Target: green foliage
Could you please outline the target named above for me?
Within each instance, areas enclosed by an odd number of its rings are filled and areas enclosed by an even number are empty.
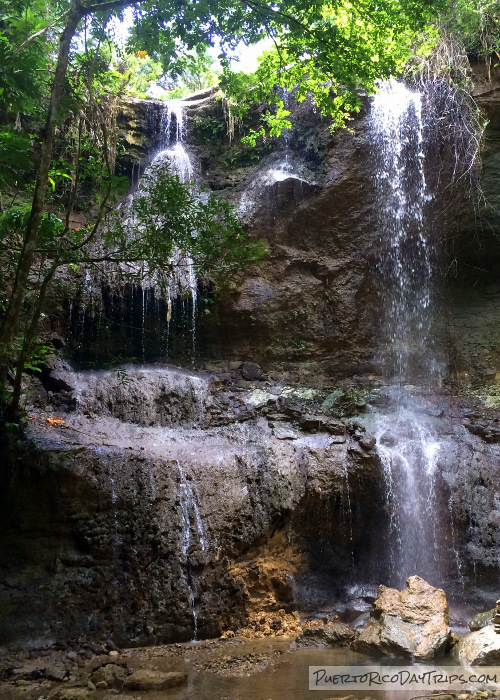
[[[311,96],[320,112],[329,118],[332,130],[343,126],[353,113],[359,111],[361,103],[359,90],[374,91],[376,80],[401,73],[417,44],[431,45],[430,36],[434,33],[429,22],[446,3],[442,0],[423,2],[388,0],[340,0],[333,4],[317,2],[311,3],[295,0],[270,12],[267,27],[275,42],[274,48],[264,53],[256,72],[250,75],[232,72],[229,60],[224,62],[225,69],[220,85],[236,105],[232,107],[233,114],[242,119],[253,104],[267,102],[270,108],[262,114],[262,128],[250,132],[245,139],[253,145],[259,137],[267,134],[278,135],[288,123],[284,101],[275,86],[293,91],[299,103]]]
[[[147,55],[142,56],[141,54],[146,52],[137,52],[133,54],[126,54],[122,56],[119,65],[119,70],[126,79],[126,93],[142,98],[146,98],[148,88],[159,80],[164,74],[163,68],[160,62],[156,61]]]
[[[167,172],[155,174],[134,204],[128,220],[118,218],[115,204],[122,183],[114,175],[117,135],[115,116],[116,99],[127,90],[144,95],[152,82],[176,95],[214,83],[216,75],[207,48],[220,44],[221,80],[233,117],[244,118],[254,104],[264,105],[259,126],[252,122],[242,150],[232,156],[233,165],[250,156],[248,146],[277,135],[290,126],[282,90],[292,90],[299,103],[311,97],[320,113],[329,119],[332,129],[343,126],[361,104],[361,91],[373,91],[376,80],[402,71],[413,51],[429,52],[438,34],[429,23],[448,6],[448,0],[279,0],[268,4],[262,0],[200,0],[191,3],[173,0],[139,3],[131,0],[99,12],[100,0],[91,5],[77,0],[4,0],[0,16],[0,108],[5,121],[18,125],[16,114],[20,110],[41,122],[48,112],[47,130],[41,133],[41,162],[36,189],[44,195],[46,213],[37,229],[44,206],[41,197],[33,200],[32,216],[23,208],[11,208],[0,221],[0,247],[5,281],[17,264],[22,282],[15,286],[0,343],[2,376],[4,377],[14,329],[23,331],[29,348],[45,291],[57,266],[107,262],[126,263],[138,276],[155,275],[164,280],[172,273],[171,262],[175,248],[192,258],[198,275],[210,275],[221,282],[249,261],[261,262],[266,246],[245,236],[230,205],[212,195],[196,196]],[[27,143],[18,141],[20,158],[14,160],[16,134],[8,128],[0,139],[0,179],[23,177],[31,167]],[[129,56],[122,57],[105,30],[108,20],[128,6],[135,7],[134,26],[128,46]],[[265,53],[253,75],[234,70],[230,54],[241,42],[251,46],[264,38],[271,39],[273,48]],[[66,75],[54,66],[61,35],[62,27],[73,33],[80,17],[79,35],[72,43]],[[77,207],[86,213],[90,224],[72,228],[72,214]],[[24,329],[18,329],[23,293],[25,297],[24,310],[35,308]],[[202,125],[216,138],[215,123]],[[53,98],[49,109],[48,92],[54,86]],[[65,54],[58,65],[65,66]],[[495,48],[495,38],[487,44]]]
[[[52,4],[43,0],[3,0],[0,12],[0,105],[13,112],[20,111],[38,117],[43,113],[50,79],[49,68],[53,58],[52,50],[55,45],[56,36],[50,32],[41,35],[32,41],[21,51],[16,51],[29,36],[41,30],[54,20],[60,9],[57,3]]]
[[[31,141],[29,137],[23,134],[5,128],[0,131],[0,184],[4,181],[12,182],[32,169],[33,165],[33,161],[30,150]]]
[[[226,133],[227,127],[224,121],[214,116],[208,115],[195,115],[193,121],[195,132],[197,137],[211,143],[220,143],[221,139]]]
[[[500,60],[500,0],[455,0],[450,5],[449,11],[442,15],[441,22],[452,35],[459,37],[467,52],[482,58],[489,58],[493,53]]]
[[[53,356],[51,348],[46,345],[37,343],[35,338],[35,343],[32,345],[29,356],[24,363],[24,369],[37,372],[41,372],[41,367],[44,365],[48,358]]]
[[[233,169],[251,166],[259,162],[260,158],[259,152],[254,147],[256,142],[252,143],[249,137],[243,137],[242,141],[244,148],[231,154],[222,163],[226,169]],[[270,150],[268,149],[260,149],[263,150]]]
[[[266,253],[266,244],[251,239],[244,233],[232,207],[228,202],[213,194],[194,195],[177,177],[171,175],[167,164],[161,164],[143,178],[143,195],[136,198],[132,206],[132,216],[123,221],[116,221],[104,236],[112,259],[119,260],[124,258],[130,261],[137,260],[142,262],[141,275],[148,276],[160,275],[166,281],[172,273],[171,261],[177,248],[192,258],[197,276],[209,275],[216,281],[226,278],[248,263],[262,261]],[[113,253],[113,247],[122,252]]]
[[[13,238],[15,240],[20,240],[25,229],[30,215],[31,208],[26,204],[13,207],[0,214],[0,242],[8,247]],[[61,234],[63,227],[62,220],[53,213],[47,211],[42,218],[39,231],[39,242],[41,248],[49,247],[53,246],[55,242]]]
[[[237,117],[244,116],[252,104],[267,102],[271,108],[263,114],[262,129],[248,135],[250,144],[265,133],[279,135],[287,122],[283,101],[275,91],[275,86],[291,89],[296,86],[296,97],[301,102],[311,94],[320,112],[330,118],[334,128],[344,125],[352,112],[360,109],[359,89],[373,91],[376,79],[401,72],[417,43],[429,43],[430,23],[447,5],[447,0],[337,0],[334,4],[317,0],[282,0],[272,4],[260,3],[240,3],[233,0],[205,0],[180,5],[173,0],[168,0],[137,16],[130,43],[131,48],[145,50],[172,73],[182,71],[186,60],[185,50],[203,52],[207,45],[213,45],[214,37],[220,37],[222,73],[220,84],[233,103],[232,112]],[[265,53],[256,72],[251,75],[233,70],[229,52],[241,42],[252,44],[266,37],[272,37],[274,48]]]
[[[198,276],[210,275],[214,281],[228,278],[246,264],[263,261],[267,249],[262,242],[249,239],[243,231],[231,205],[226,201],[213,194],[196,195],[175,176],[171,175],[167,163],[155,168],[143,178],[142,195],[135,198],[130,211],[124,218],[115,209],[109,208],[107,221],[102,230],[102,245],[97,245],[91,227],[66,229],[61,218],[50,212],[44,213],[38,236],[39,246],[49,257],[40,263],[38,274],[43,275],[44,265],[50,266],[56,255],[58,266],[67,265],[74,270],[79,268],[79,264],[95,262],[136,263],[134,271],[123,274],[140,278],[158,276],[166,284],[173,271],[171,259],[178,248],[191,257]],[[19,244],[30,213],[29,205],[14,206],[0,215],[0,249],[10,256]]]

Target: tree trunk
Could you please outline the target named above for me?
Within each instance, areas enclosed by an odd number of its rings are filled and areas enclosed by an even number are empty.
[[[29,357],[37,328],[39,319],[42,312],[43,305],[48,288],[59,265],[56,259],[47,273],[40,288],[38,296],[32,316],[31,320],[25,334],[21,351],[18,360],[15,377],[13,392],[10,405],[7,412],[7,418],[11,420],[17,417],[22,386],[22,379],[25,363]]]
[[[61,35],[58,56],[48,113],[47,117],[30,217],[24,239],[23,245],[14,283],[13,289],[0,334],[0,381],[5,382],[8,370],[9,358],[14,340],[18,331],[20,315],[36,248],[39,227],[43,215],[57,119],[60,107],[67,69],[70,46],[79,22],[86,12],[85,8],[75,1],[68,15],[67,23]]]

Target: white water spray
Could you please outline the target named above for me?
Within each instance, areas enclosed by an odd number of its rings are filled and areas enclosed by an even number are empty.
[[[412,385],[419,384],[435,390],[440,388],[440,364],[434,342],[433,315],[436,284],[436,247],[431,238],[432,231],[429,222],[429,204],[432,199],[425,176],[425,125],[423,96],[392,79],[381,84],[373,101],[370,120],[374,146],[375,182],[378,198],[381,235],[378,268],[381,284],[383,350],[381,360],[387,383],[396,385],[388,394],[388,413],[378,418],[376,428],[377,448],[383,468],[388,516],[388,546],[389,584],[401,587],[408,576],[418,574],[435,585],[442,585],[447,573],[445,563],[439,556],[449,538],[450,523],[440,508],[437,497],[438,461],[444,444],[437,431],[436,420],[426,414],[425,401],[420,400]],[[453,541],[453,525],[451,521],[451,537]]]
[[[424,377],[434,383],[435,355],[431,334],[432,318],[431,299],[434,289],[434,261],[426,214],[427,204],[432,198],[428,190],[425,176],[424,127],[422,95],[394,80],[381,83],[373,102],[370,121],[375,146],[376,186],[380,206],[381,232],[380,247],[382,252],[378,265],[380,276],[384,281],[385,333],[384,364],[388,380],[404,384],[416,378]]]

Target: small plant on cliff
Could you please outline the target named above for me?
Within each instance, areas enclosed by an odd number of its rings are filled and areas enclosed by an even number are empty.
[[[226,132],[227,128],[225,122],[215,116],[205,115],[195,115],[193,122],[197,136],[205,140],[215,144],[220,143],[222,137]]]

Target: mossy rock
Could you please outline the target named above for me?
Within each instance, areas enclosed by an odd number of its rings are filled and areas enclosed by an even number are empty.
[[[321,405],[321,410],[323,414],[333,416],[339,418],[355,415],[363,411],[367,400],[367,391],[359,388],[348,388],[344,390],[338,389],[328,395]]]
[[[484,627],[489,624],[491,620],[495,613],[495,609],[491,609],[491,610],[483,612],[477,613],[474,617],[469,623],[469,627],[471,631],[476,631]]]

